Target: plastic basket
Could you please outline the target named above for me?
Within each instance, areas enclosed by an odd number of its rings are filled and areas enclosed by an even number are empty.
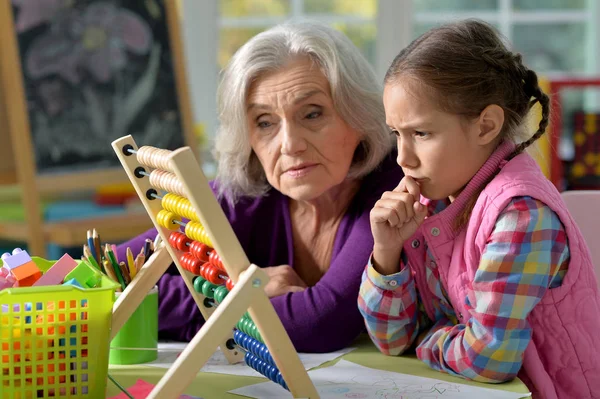
[[[104,398],[105,394],[108,364],[110,329],[116,284],[104,276],[98,288],[84,290],[73,286],[57,286],[12,288],[0,291],[0,399],[17,399],[46,397],[77,398]],[[55,262],[33,257],[32,259],[44,273]]]

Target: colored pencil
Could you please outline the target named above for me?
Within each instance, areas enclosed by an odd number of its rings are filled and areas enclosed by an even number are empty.
[[[87,230],[87,243],[90,250],[92,254],[95,254],[95,248],[92,236],[92,234],[91,230]],[[99,260],[98,258],[97,260]]]
[[[126,253],[127,259],[127,263],[130,276],[132,280],[134,280],[133,279],[137,273],[137,269],[136,268],[134,259],[133,254],[131,250],[131,248],[127,247]]]
[[[118,279],[118,281],[121,285],[122,289],[125,290],[126,286],[125,281],[120,270],[120,269],[119,265],[111,248],[109,244],[106,244],[105,251],[105,255],[109,260],[112,267]]]
[[[144,247],[143,248],[145,259],[147,259],[150,257],[152,249],[151,250],[152,240],[148,239],[146,239],[144,243]]]
[[[95,254],[97,258],[98,263],[102,265],[102,246],[101,241],[96,229],[94,228],[93,230],[92,237],[94,244],[95,250]]]
[[[119,261],[120,262],[119,258],[117,254],[117,248],[115,244],[111,244],[111,246],[110,246],[113,253],[118,264]]]
[[[126,286],[130,284],[131,283],[131,279],[127,266],[124,261],[120,261],[122,262],[119,262],[119,267],[122,275],[125,282]]]
[[[83,249],[83,253],[85,257],[91,265],[95,267],[96,269],[101,270],[100,266],[99,265],[95,259],[88,246],[84,244]]]
[[[154,250],[156,251],[158,247],[162,241],[162,237],[158,232],[156,236],[156,237],[153,243]]]
[[[143,253],[139,253],[134,262],[136,270],[136,274],[139,273],[145,262],[145,257]]]
[[[119,283],[118,277],[116,275],[113,268],[112,267],[109,260],[105,258],[103,261],[103,263],[106,273],[114,282]]]

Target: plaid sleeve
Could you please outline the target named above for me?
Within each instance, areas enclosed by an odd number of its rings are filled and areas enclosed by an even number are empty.
[[[532,332],[526,318],[543,296],[561,267],[565,269],[568,263],[569,255],[566,233],[557,215],[543,203],[528,197],[519,197],[513,199],[499,217],[489,238],[474,279],[469,297],[475,303],[467,303],[470,309],[470,318],[466,324],[451,325],[447,320],[438,320],[417,349],[417,356],[432,368],[452,374],[483,382],[501,382],[514,378],[521,367],[524,352],[530,341]]]
[[[389,355],[399,355],[412,345],[418,333],[418,320],[417,295],[414,281],[410,268],[403,263],[399,272],[395,274],[386,276],[380,274],[372,267],[372,255],[363,274],[358,301],[358,307],[365,320],[367,330],[372,340],[382,353]]]

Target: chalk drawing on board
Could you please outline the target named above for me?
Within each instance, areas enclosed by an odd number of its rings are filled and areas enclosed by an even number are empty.
[[[185,145],[178,106],[172,55],[170,47],[166,14],[163,1],[126,2],[114,0],[83,0],[75,1],[53,0],[12,0],[15,25],[24,77],[32,139],[37,167],[40,172],[58,172],[75,167],[79,169],[94,169],[118,166],[118,161],[109,145],[114,139],[131,133],[137,141],[162,148],[174,149]]]

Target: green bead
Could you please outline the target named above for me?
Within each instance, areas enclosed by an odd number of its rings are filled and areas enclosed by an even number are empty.
[[[214,299],[215,299],[217,303],[222,303],[225,298],[229,292],[226,288],[226,287],[221,285],[216,288],[214,294]]]
[[[205,281],[202,286],[202,292],[205,296],[210,298],[214,298],[214,291],[218,286],[214,284],[209,281]]]
[[[198,276],[194,278],[193,284],[194,288],[197,293],[202,293],[202,287],[205,281],[208,281],[203,278],[204,277]]]

